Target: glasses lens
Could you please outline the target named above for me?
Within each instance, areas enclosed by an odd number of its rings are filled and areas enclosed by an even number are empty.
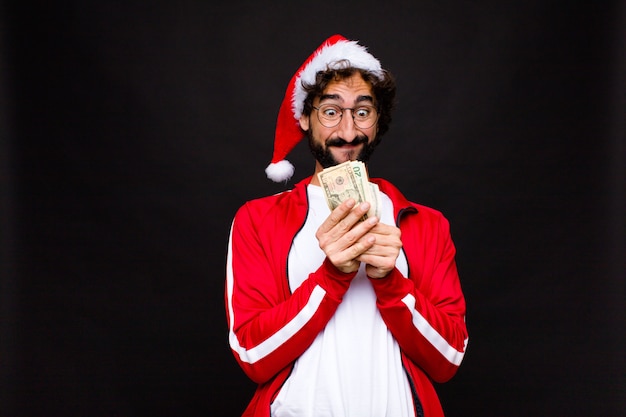
[[[320,106],[318,110],[318,118],[321,124],[327,127],[333,127],[337,125],[340,121],[342,116],[342,109],[338,106],[330,104],[326,104]]]
[[[362,107],[355,108],[352,112],[354,121],[358,128],[359,127],[365,129],[372,127],[376,123],[378,115],[375,107],[371,106],[360,106]]]

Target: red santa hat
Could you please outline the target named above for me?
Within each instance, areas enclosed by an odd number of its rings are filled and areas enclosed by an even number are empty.
[[[274,148],[272,160],[265,170],[268,178],[276,182],[287,182],[292,176],[295,169],[291,163],[285,159],[288,154],[304,136],[299,124],[299,119],[302,113],[307,94],[301,84],[314,84],[317,72],[341,67],[340,60],[348,61],[351,67],[367,70],[382,78],[383,71],[379,61],[367,51],[364,46],[359,45],[357,41],[351,41],[338,34],[330,37],[319,46],[300,67],[289,83],[279,111],[275,133]]]

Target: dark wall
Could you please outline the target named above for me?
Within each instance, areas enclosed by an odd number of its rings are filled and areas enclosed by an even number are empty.
[[[413,200],[440,209],[450,219],[458,253],[458,264],[468,304],[469,350],[456,378],[437,387],[448,416],[626,416],[626,369],[623,350],[626,321],[624,126],[626,8],[619,2],[518,1],[468,2],[349,2],[345,4],[281,2],[139,2],[131,1],[5,2],[2,6],[0,89],[0,245],[0,416],[107,416],[240,415],[254,388],[237,366],[228,348],[223,299],[226,243],[232,215],[243,201],[285,189],[267,180],[263,171],[271,157],[274,125],[286,83],[304,59],[327,37],[336,32],[361,41],[397,76],[399,103],[391,129],[373,159],[369,174],[389,178]],[[311,173],[314,163],[303,145],[289,157],[296,166],[295,181]]]

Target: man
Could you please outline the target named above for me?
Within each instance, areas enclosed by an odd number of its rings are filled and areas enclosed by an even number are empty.
[[[279,112],[272,162],[265,172],[275,181],[287,181],[294,169],[284,158],[305,135],[316,160],[314,175],[299,182],[292,190],[247,202],[237,211],[231,229],[227,260],[226,301],[230,346],[238,363],[258,387],[243,416],[302,417],[340,416],[361,417],[444,416],[431,380],[444,383],[455,374],[463,358],[468,339],[465,321],[465,303],[455,263],[455,248],[450,235],[448,221],[436,210],[409,202],[393,185],[383,179],[371,179],[380,188],[381,216],[365,216],[371,204],[348,199],[330,212],[317,173],[346,161],[359,160],[366,163],[388,128],[395,95],[394,79],[364,47],[337,34],[324,42],[302,65],[291,80]]]

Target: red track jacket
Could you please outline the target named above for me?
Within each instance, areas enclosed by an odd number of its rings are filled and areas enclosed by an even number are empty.
[[[271,403],[288,377],[295,360],[306,350],[333,315],[355,274],[343,274],[327,260],[292,293],[290,289],[287,274],[288,253],[295,235],[304,224],[308,207],[306,189],[310,177],[298,182],[292,190],[247,202],[237,211],[232,226],[228,249],[225,299],[230,346],[237,361],[245,373],[259,385],[243,416],[269,417]],[[395,186],[382,179],[372,179],[393,202],[395,223],[401,230],[401,237],[409,268],[408,280],[396,269],[383,279],[370,279],[377,296],[377,306],[385,323],[398,343],[414,396],[416,414],[431,417],[444,416],[441,406],[431,380],[444,383],[455,374],[464,356],[468,340],[465,318],[466,307],[455,263],[455,248],[451,238],[448,222],[440,212],[408,201]]]

